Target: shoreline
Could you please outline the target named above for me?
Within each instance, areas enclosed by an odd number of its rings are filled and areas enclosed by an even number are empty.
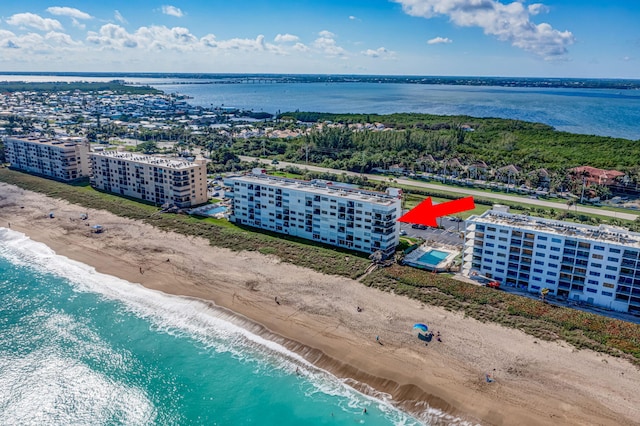
[[[210,246],[205,240],[170,233],[102,211],[90,210],[0,183],[0,224],[24,233],[32,239],[47,245],[58,254],[94,267],[97,271],[170,294],[198,298],[246,318],[274,340],[362,391],[366,386],[391,395],[398,408],[414,414],[423,402],[450,415],[481,424],[636,424],[640,418],[640,371],[624,360],[584,350],[577,351],[566,344],[540,341],[519,331],[466,318],[460,314],[366,287],[358,282],[343,277],[329,276],[281,262],[275,258],[251,252],[235,252]],[[411,329],[414,322],[427,322],[432,330],[442,331],[443,342],[431,342],[426,346],[416,338]],[[92,234],[79,215],[88,211],[90,224],[101,223],[105,228],[104,234]],[[488,384],[484,379],[488,372],[496,381]],[[48,211],[56,211],[54,220],[47,217]],[[384,344],[379,346],[374,337],[379,335]],[[365,309],[358,313],[355,306],[361,306]]]

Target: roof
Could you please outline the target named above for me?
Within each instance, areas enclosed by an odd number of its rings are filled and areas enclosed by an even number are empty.
[[[589,166],[580,166],[568,170],[571,172],[578,174],[585,172],[590,176],[595,177],[602,179],[612,179],[626,175],[624,174],[626,173],[615,170],[609,170],[601,169]]]

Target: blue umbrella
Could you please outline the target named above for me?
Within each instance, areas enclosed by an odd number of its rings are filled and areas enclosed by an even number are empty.
[[[414,324],[413,328],[416,328],[424,332],[427,332],[428,330],[428,326],[425,324],[421,323],[418,323]]]

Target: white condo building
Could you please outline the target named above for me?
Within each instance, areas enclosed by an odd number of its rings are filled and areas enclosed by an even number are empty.
[[[66,138],[62,137],[53,139],[32,136],[30,137],[7,137],[4,142],[7,160],[13,168],[63,181],[70,181],[90,176],[90,166],[88,158],[89,144],[84,138]]]
[[[163,205],[168,204],[183,208],[205,203],[207,199],[207,178],[205,161],[195,162],[123,152],[105,151],[89,153],[92,169],[91,184],[96,188],[114,193],[144,200]]]
[[[392,254],[399,241],[399,226],[397,220],[401,214],[401,190],[390,188],[384,193],[362,190],[348,186],[325,181],[303,181],[276,177],[263,174],[260,169],[255,169],[253,174],[226,178],[224,182],[230,190],[224,193],[233,199],[233,208],[229,219],[234,222],[363,252],[372,253],[380,250],[387,256]]]
[[[538,294],[542,288],[549,288],[549,294],[625,312],[640,314],[640,233],[633,233],[625,229],[603,225],[592,226],[519,215],[491,210],[479,216],[471,216],[466,222],[463,274],[476,273],[499,281],[504,285],[522,288]]]

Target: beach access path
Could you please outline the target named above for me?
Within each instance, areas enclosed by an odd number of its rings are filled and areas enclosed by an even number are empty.
[[[487,199],[487,198],[507,201],[519,204],[551,208],[562,210],[567,210],[567,204],[556,202],[530,198],[514,196],[500,193],[479,191],[471,189],[454,186],[449,186],[429,183],[416,180],[399,177],[393,177],[394,183],[421,188],[439,191],[457,193],[467,196],[472,196]],[[271,162],[272,160],[255,157],[245,156],[238,156],[244,162],[258,161],[263,164],[272,166],[280,169],[290,166],[306,169],[311,171],[333,173],[338,175],[343,174],[354,176],[362,176],[374,181],[384,181],[389,182],[389,177],[373,174],[364,174],[336,169],[333,169],[310,165],[280,161],[275,166]],[[605,216],[632,221],[636,219],[639,215],[633,213],[619,212],[577,205],[572,207],[572,210],[583,213]]]
[[[455,418],[467,420],[471,424],[496,425],[640,425],[640,370],[626,360],[586,350],[578,350],[566,343],[542,341],[515,329],[467,318],[463,314],[424,304],[415,300],[370,288],[348,278],[323,274],[282,262],[276,257],[253,252],[236,252],[211,246],[207,240],[163,231],[147,224],[69,203],[0,183],[0,228],[7,226],[49,246],[59,254],[94,267],[99,272],[109,274],[166,293],[200,300],[234,311],[245,328],[251,322],[250,330],[285,346],[365,392],[372,389],[387,393],[405,410],[424,413],[427,404],[453,416],[444,419],[436,413],[431,416],[431,425],[456,424]],[[432,331],[441,333],[441,341],[423,342],[412,328],[415,322],[427,323]],[[103,225],[104,233],[92,233],[86,223]],[[80,219],[87,212],[89,220]],[[485,380],[489,373],[493,382]]]

